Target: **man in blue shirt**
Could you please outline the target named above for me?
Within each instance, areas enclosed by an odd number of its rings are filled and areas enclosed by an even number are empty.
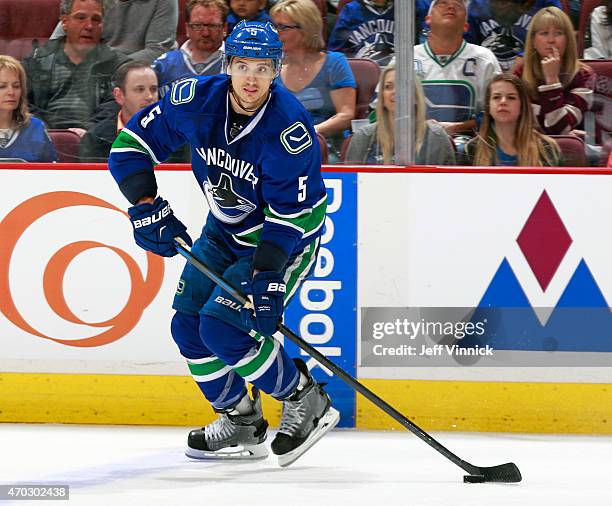
[[[199,387],[221,417],[214,422],[189,434],[187,455],[194,458],[261,458],[268,455],[264,444],[267,425],[261,410],[259,389],[284,402],[280,429],[271,446],[281,466],[289,465],[336,425],[340,417],[320,385],[316,383],[302,360],[291,360],[274,335],[285,305],[314,267],[325,217],[327,197],[320,170],[320,149],[310,116],[295,97],[283,87],[273,83],[281,68],[282,46],[271,23],[245,22],[239,24],[225,42],[224,75],[191,78],[175,83],[163,99],[137,113],[119,135],[111,151],[109,167],[123,194],[134,205],[129,210],[137,244],[164,257],[176,255],[173,239],[178,236],[191,243],[184,225],[175,217],[167,202],[158,196],[153,167],[184,143],[191,146],[193,172],[211,208],[201,236],[191,250],[233,285],[250,291],[256,316],[189,264],[183,270],[173,305],[172,335]],[[255,386],[252,399],[245,388],[247,381]]]

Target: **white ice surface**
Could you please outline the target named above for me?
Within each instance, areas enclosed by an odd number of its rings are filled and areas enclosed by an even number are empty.
[[[379,432],[335,431],[324,438],[290,468],[280,469],[272,455],[266,461],[216,463],[193,461],[183,455],[188,428],[77,426],[71,425],[0,424],[0,484],[70,484],[70,501],[17,501],[10,504],[23,505],[28,504],[137,506],[166,505],[323,506],[414,506],[431,505],[454,506],[502,506],[506,505],[583,506],[612,505],[612,437],[601,437],[439,433],[434,435],[441,443],[472,464],[487,466],[513,461],[518,465],[524,478],[521,484],[466,484],[462,482],[463,471],[408,432]]]

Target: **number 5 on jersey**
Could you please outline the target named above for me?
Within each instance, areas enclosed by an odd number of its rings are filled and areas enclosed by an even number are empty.
[[[146,128],[149,123],[153,120],[155,116],[161,114],[161,110],[159,105],[156,105],[148,114],[141,119],[140,123],[142,127],[142,128]]]
[[[306,197],[306,181],[308,178],[308,176],[298,177],[298,197],[296,201],[301,202],[305,201]]]

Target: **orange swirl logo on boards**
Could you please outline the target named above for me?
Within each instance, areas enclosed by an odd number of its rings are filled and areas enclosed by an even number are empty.
[[[11,258],[17,242],[30,225],[40,218],[51,212],[64,208],[75,206],[92,206],[113,210],[128,216],[122,210],[103,200],[87,194],[76,192],[61,191],[42,194],[28,199],[13,209],[0,223],[0,311],[15,325],[22,330],[36,336],[69,346],[82,347],[91,347],[100,346],[114,342],[126,335],[138,322],[144,310],[153,300],[161,287],[164,271],[163,259],[147,251],[147,271],[144,279],[135,260],[127,253],[121,249],[95,241],[80,241],[67,244],[54,253],[46,265],[43,276],[44,295],[49,306],[59,317],[71,323],[107,329],[97,335],[79,339],[62,339],[46,335],[32,327],[23,317],[15,305],[11,296],[9,277]],[[124,261],[131,279],[131,290],[126,304],[116,316],[101,322],[85,322],[75,315],[68,305],[64,295],[63,282],[68,266],[80,253],[95,248],[103,248],[110,249]]]

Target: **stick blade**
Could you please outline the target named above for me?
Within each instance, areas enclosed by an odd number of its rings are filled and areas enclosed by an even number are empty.
[[[464,476],[464,483],[482,483],[486,482],[509,483],[516,483],[521,482],[522,478],[520,471],[514,463],[507,463],[501,465],[489,467],[480,467],[476,469],[478,470],[470,475]]]

